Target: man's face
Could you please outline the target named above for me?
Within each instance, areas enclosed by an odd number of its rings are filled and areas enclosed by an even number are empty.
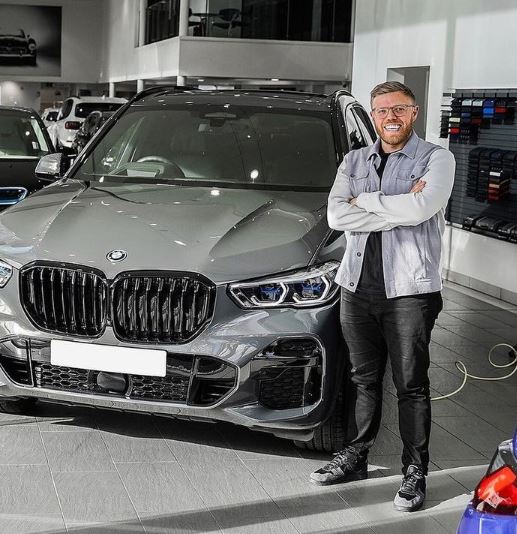
[[[400,116],[395,116],[394,111],[390,109],[386,117],[379,117],[375,110],[371,114],[377,132],[383,143],[383,147],[387,148],[392,151],[401,149],[405,144],[411,135],[413,126],[418,114],[418,106],[406,108],[405,113]],[[410,97],[401,92],[393,92],[374,97],[372,104],[372,110],[383,108],[392,108],[393,106],[414,105],[414,103]]]

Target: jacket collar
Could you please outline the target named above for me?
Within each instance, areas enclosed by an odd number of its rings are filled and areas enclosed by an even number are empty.
[[[398,153],[403,154],[411,159],[415,158],[416,153],[420,138],[418,136],[413,129],[412,133],[407,142],[401,150],[397,151]],[[380,158],[381,139],[378,137],[374,144],[369,147],[366,160],[368,160],[375,156]]]

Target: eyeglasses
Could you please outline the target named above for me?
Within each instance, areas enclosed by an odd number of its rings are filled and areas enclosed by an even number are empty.
[[[418,108],[418,106],[416,105],[400,104],[402,105],[398,105],[390,107],[381,107],[372,109],[372,112],[377,118],[382,119],[386,118],[389,114],[390,109],[392,111],[395,117],[402,117],[406,116],[410,108]]]

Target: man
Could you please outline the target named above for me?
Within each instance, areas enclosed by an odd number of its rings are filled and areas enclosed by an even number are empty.
[[[347,397],[347,420],[345,426],[345,446],[330,463],[311,474],[311,481],[317,484],[330,484],[367,477],[367,455],[376,438],[381,420],[382,383],[388,355],[398,398],[399,428],[403,444],[402,463],[403,480],[394,500],[395,509],[411,512],[421,507],[425,498],[431,416],[428,372],[430,335],[436,318],[442,308],[441,254],[442,236],[445,224],[444,211],[452,190],[455,166],[454,158],[451,152],[419,138],[412,129],[419,110],[412,91],[400,82],[386,82],[375,87],[371,93],[372,116],[379,138],[374,145],[349,152],[340,166],[329,197],[328,216],[330,228],[346,232],[347,248],[335,281],[342,286],[341,307],[341,325],[348,350]]]

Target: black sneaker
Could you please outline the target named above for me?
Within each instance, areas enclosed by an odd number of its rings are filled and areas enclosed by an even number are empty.
[[[425,476],[421,468],[416,465],[410,465],[407,469],[402,481],[401,485],[394,499],[394,508],[399,511],[406,512],[412,512],[418,510],[424,503],[426,492],[426,483]]]
[[[356,480],[361,480],[367,478],[367,461],[355,448],[350,446],[338,452],[333,459],[333,460],[321,468],[311,473],[310,478],[311,482],[318,485],[327,485]]]

